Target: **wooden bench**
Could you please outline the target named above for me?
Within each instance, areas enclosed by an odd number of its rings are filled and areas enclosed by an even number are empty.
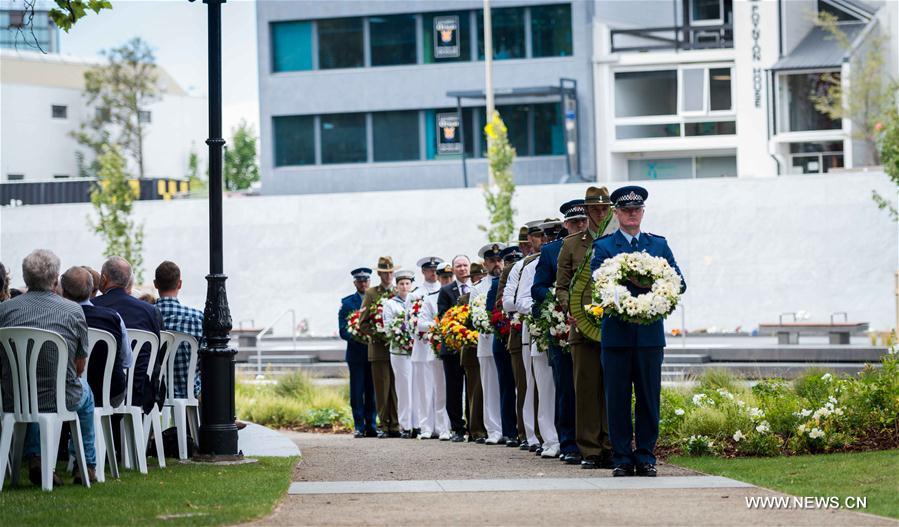
[[[759,324],[759,335],[777,335],[779,345],[798,345],[800,335],[814,336],[823,335],[829,335],[829,344],[850,344],[850,335],[863,333],[869,330],[869,323],[851,323],[847,322],[837,323],[810,323],[800,322]]]

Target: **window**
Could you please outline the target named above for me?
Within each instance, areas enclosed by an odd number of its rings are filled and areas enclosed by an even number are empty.
[[[315,164],[315,139],[314,116],[284,116],[273,118],[273,130],[276,167],[284,166],[305,165]]]
[[[24,180],[24,174],[8,174],[7,177],[7,181],[20,181]]]
[[[63,105],[51,105],[51,112],[52,118],[57,119],[67,119],[67,106]]]
[[[681,127],[680,123],[670,123],[668,124],[627,125],[622,125],[616,126],[616,138],[622,140],[627,139],[650,138],[675,137],[680,137],[681,133]]]
[[[320,117],[321,127],[321,163],[326,164],[367,162],[367,146],[366,115],[362,113],[353,113],[351,114],[342,114],[324,115]]]
[[[460,11],[457,12],[426,13],[422,15],[422,49],[423,63],[428,64],[438,62],[450,62],[471,61],[471,28],[469,15],[469,11]],[[459,25],[458,36],[460,48],[460,55],[456,58],[445,58],[435,59],[434,54],[434,18],[443,16],[457,16],[459,19]]]
[[[362,67],[364,63],[362,18],[343,18],[339,19],[318,20],[317,24],[318,30],[318,43],[319,69],[326,69]]]
[[[572,56],[572,41],[571,8],[570,3],[561,5],[537,6],[531,8],[531,19],[532,53],[533,57]]]
[[[834,168],[840,168],[844,167],[843,146],[843,141],[832,141],[834,142],[811,143],[790,143],[790,163],[789,170],[791,174],[825,173]]]
[[[110,122],[111,118],[111,113],[109,107],[103,107],[99,108],[96,108],[95,113],[95,118],[102,123],[106,123]]]
[[[737,173],[736,155],[728,155],[726,156],[705,156],[650,159],[628,159],[628,179],[633,180],[657,180],[725,177],[735,177]]]
[[[654,71],[620,72],[615,74],[615,117],[630,117],[664,115],[677,115],[677,70],[656,70]]]
[[[371,57],[371,66],[409,64],[417,63],[415,15],[397,15],[395,16],[378,16],[369,18]]]
[[[138,114],[138,119],[139,123],[151,123],[151,112],[149,111],[139,111]]]
[[[815,108],[814,97],[823,97],[827,95],[832,79],[839,83],[839,72],[817,72],[815,73],[791,74],[781,75],[779,84],[781,107],[781,122],[780,131],[788,132],[841,129],[842,124],[840,119],[832,119]]]
[[[295,71],[304,71],[313,69],[312,23],[307,21],[292,21],[271,23],[272,53],[272,68],[274,72]]]
[[[723,24],[724,0],[689,0],[691,5],[690,14],[692,24],[698,25]]]
[[[419,138],[419,111],[411,111],[379,112],[372,114],[373,158],[375,162],[384,161],[392,161],[415,160],[420,159]]]
[[[705,109],[705,69],[699,68],[682,69],[681,90],[682,112],[703,112]]]
[[[735,121],[707,121],[703,122],[684,122],[684,136],[690,136],[726,135],[734,135],[736,131]]]
[[[731,68],[711,68],[709,71],[709,79],[710,105],[709,109],[712,111],[728,111],[732,110]]]
[[[24,27],[24,11],[18,10],[12,10],[8,12],[9,14],[9,19],[8,28],[20,29]]]
[[[564,155],[566,151],[564,128],[560,103],[534,104],[534,155]]]
[[[491,9],[493,55],[495,60],[525,58],[524,8],[514,7],[512,8],[497,8]],[[483,30],[484,26],[483,11],[477,11],[477,18],[478,58],[482,61],[485,56],[484,51]]]
[[[528,105],[504,105],[495,107],[507,128],[508,141],[516,151],[517,156],[528,156],[533,155],[529,146],[529,114],[532,108]],[[487,140],[483,128],[486,123],[486,108],[478,108],[479,122],[478,136],[480,143],[480,157],[486,157],[487,149]]]

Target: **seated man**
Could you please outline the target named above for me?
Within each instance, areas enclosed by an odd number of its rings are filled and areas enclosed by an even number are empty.
[[[122,257],[112,256],[102,265],[100,290],[103,294],[97,297],[92,301],[95,306],[111,308],[120,315],[127,328],[147,331],[159,336],[162,324],[159,313],[154,306],[131,296],[126,292],[132,282],[132,272],[130,264]],[[165,396],[164,390],[160,390],[159,376],[163,353],[157,353],[156,364],[150,367],[149,362],[149,345],[140,350],[135,350],[133,363],[135,370],[132,389],[132,403],[136,406],[141,406],[145,413],[150,411],[154,402],[161,403]]]
[[[22,265],[23,277],[28,289],[26,293],[4,302],[0,303],[0,327],[27,327],[57,332],[66,343],[67,350],[54,350],[52,345],[46,345],[39,357],[37,368],[37,392],[40,411],[53,411],[56,398],[56,358],[58,353],[66,362],[65,401],[68,410],[77,412],[79,418],[85,455],[90,481],[96,481],[94,470],[96,459],[94,440],[94,399],[89,385],[79,377],[84,368],[88,343],[88,330],[84,314],[79,306],[56,295],[54,291],[58,285],[60,261],[56,255],[47,250],[35,250],[24,258]],[[29,460],[29,478],[34,485],[41,485],[40,438],[38,424],[28,424],[25,440],[24,454]],[[8,361],[5,352],[1,358],[3,405],[4,411],[12,411],[12,385]],[[76,465],[74,483],[81,483],[81,476]],[[54,474],[54,485],[61,485],[62,481]]]
[[[110,405],[117,408],[124,401],[127,381],[126,369],[131,366],[132,353],[124,322],[114,310],[93,305],[89,299],[93,288],[93,276],[86,267],[72,267],[61,276],[61,284],[63,297],[79,304],[82,308],[89,328],[102,330],[112,334],[116,341],[116,350],[108,350],[102,345],[91,351],[92,357],[88,364],[87,379],[95,398],[95,405],[100,406],[104,404],[102,387],[104,371],[108,353],[115,353],[110,386]]]
[[[154,283],[159,295],[156,306],[161,316],[164,330],[181,332],[186,333],[196,338],[199,344],[202,340],[203,328],[203,313],[198,310],[181,304],[177,298],[182,286],[180,269],[176,264],[170,261],[164,261],[156,268]],[[174,392],[175,398],[185,398],[189,392],[187,385],[190,351],[186,344],[182,344],[175,352],[174,365]],[[196,365],[196,375],[194,385],[191,389],[196,397],[200,394],[199,360]]]

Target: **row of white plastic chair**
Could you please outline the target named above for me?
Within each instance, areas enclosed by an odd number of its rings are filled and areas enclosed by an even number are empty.
[[[70,468],[77,462],[82,474],[87,474],[81,430],[77,414],[67,409],[65,401],[66,360],[56,360],[55,409],[42,413],[38,408],[36,371],[39,353],[51,342],[60,353],[66,353],[67,346],[59,333],[32,328],[14,327],[0,329],[0,349],[5,353],[11,368],[13,412],[2,412],[0,435],[0,490],[7,471],[9,459],[12,485],[18,484],[26,428],[29,423],[38,423],[41,440],[42,489],[52,491],[53,472],[56,462],[61,430],[64,423],[69,423],[77,457],[70,461]],[[112,427],[112,414],[123,415],[121,426],[124,468],[136,468],[143,474],[147,473],[146,451],[151,431],[155,439],[156,452],[160,468],[166,467],[162,436],[162,414],[155,404],[149,413],[144,413],[139,401],[132,401],[132,389],[134,381],[134,366],[128,369],[125,401],[115,409],[110,402],[110,387],[117,344],[112,334],[101,330],[89,329],[88,359],[82,375],[86,375],[92,352],[101,341],[108,347],[102,386],[103,405],[95,405],[94,418],[97,481],[105,482],[105,465],[108,460],[113,478],[119,477]],[[163,331],[159,337],[148,331],[127,329],[135,361],[143,346],[149,345],[149,366],[145,382],[149,382],[161,347],[164,354],[159,375],[161,383],[168,379],[163,411],[171,412],[177,431],[179,458],[186,459],[188,430],[196,445],[199,425],[198,401],[194,394],[198,345],[196,338],[184,333]],[[185,342],[190,348],[186,398],[174,397],[174,369],[176,350]],[[83,477],[83,485],[90,487],[89,478]]]

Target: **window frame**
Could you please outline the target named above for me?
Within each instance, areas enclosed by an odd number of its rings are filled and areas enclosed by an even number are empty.
[[[724,22],[725,8],[725,4],[724,0],[718,0],[719,8],[719,17],[715,19],[702,19],[696,20],[693,16],[693,7],[695,4],[696,0],[681,0],[684,1],[688,1],[690,6],[689,13],[689,21],[691,27],[712,26],[722,25]]]
[[[810,130],[792,130],[790,124],[790,116],[789,112],[791,99],[786,91],[789,87],[785,77],[800,75],[836,73],[841,74],[841,85],[843,84],[841,68],[824,68],[820,69],[803,69],[778,71],[774,76],[774,85],[776,117],[775,128],[776,134],[817,134],[826,135],[841,134],[846,124],[841,120],[840,127]]]
[[[62,104],[51,104],[51,119],[58,121],[64,121],[68,120],[68,105]],[[59,116],[55,115],[57,109],[61,109],[63,115]]]

